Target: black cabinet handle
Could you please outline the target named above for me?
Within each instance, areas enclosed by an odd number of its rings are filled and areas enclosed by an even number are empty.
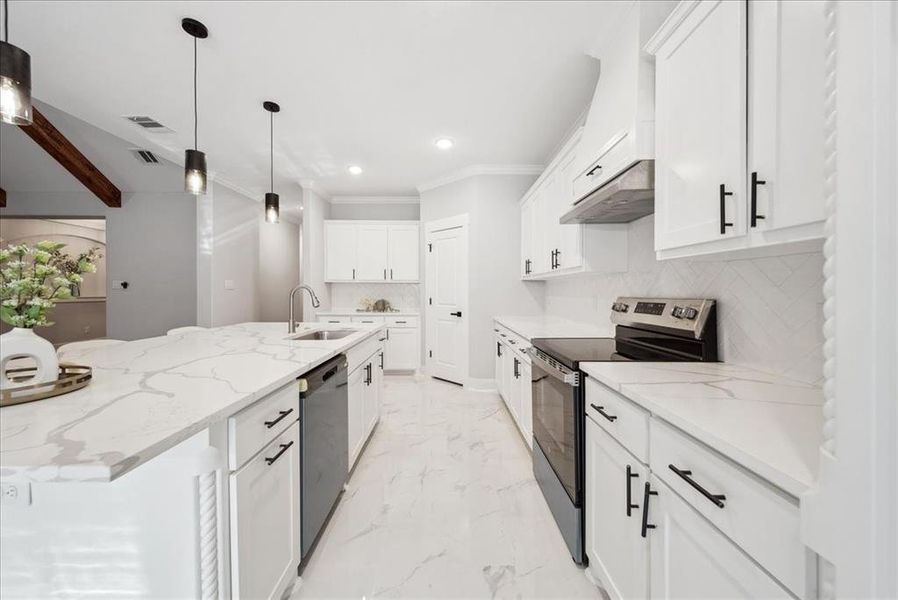
[[[761,219],[762,221],[766,216],[757,214],[757,186],[766,184],[766,181],[758,179],[758,172],[751,172],[751,192],[750,196],[751,212],[751,227],[753,228],[757,226],[757,220]]]
[[[631,510],[635,508],[639,508],[639,505],[632,503],[631,492],[631,479],[640,477],[638,473],[633,473],[629,463],[626,467],[626,504],[627,502],[626,513],[627,517],[631,517]]]
[[[672,464],[669,464],[669,469],[679,476],[716,506],[721,509],[725,507],[726,496],[722,494],[714,494],[710,492],[691,478],[692,472],[691,470],[682,470],[676,467]]]
[[[397,324],[405,324],[408,322],[405,320],[398,320],[394,322]]]
[[[520,377],[519,367],[520,363],[518,359],[514,357],[514,363],[513,372],[514,376],[516,379]]]
[[[380,369],[383,370],[384,368],[384,353],[382,352],[379,353],[380,363]]]
[[[356,270],[354,267],[352,270],[352,279],[354,280],[356,277]]]
[[[451,312],[450,315],[453,316],[460,317],[462,316],[462,312],[460,311],[456,311],[458,312]]]
[[[265,421],[264,424],[269,429],[275,426],[279,422],[283,420],[286,416],[292,413],[294,409],[291,409],[279,411],[279,416],[273,420],[269,421]]]
[[[726,231],[726,227],[732,227],[734,223],[726,221],[726,214],[725,197],[733,195],[733,192],[727,192],[724,184],[720,184],[719,189],[720,219],[720,234],[725,235]]]
[[[501,343],[500,342],[496,342],[497,350],[497,356],[501,357],[502,355]]]
[[[590,406],[598,412],[609,421],[614,422],[618,417],[614,415],[611,415],[606,412],[605,411],[603,406],[598,406],[594,404],[590,403]]]
[[[394,279],[393,278],[393,270],[391,267],[390,272],[390,280]]]
[[[529,259],[525,259],[524,264],[524,274],[527,275],[531,273],[531,259],[527,258]]]
[[[272,457],[266,457],[265,460],[269,466],[273,464],[292,446],[294,442],[290,441],[289,443],[280,445],[280,449],[276,455]]]
[[[560,250],[556,248],[555,253],[555,268],[560,268]]]
[[[384,280],[388,279],[387,278],[387,270],[385,269],[383,270]]]
[[[657,525],[648,523],[649,513],[649,504],[650,496],[657,496],[658,492],[651,490],[651,484],[647,481],[644,488],[643,505],[641,532],[641,537],[646,538],[648,529],[655,529]]]
[[[602,168],[601,165],[596,164],[591,170],[586,173],[586,176],[589,177],[593,175],[594,173]]]
[[[364,382],[366,385],[370,385],[372,382],[372,364],[368,363],[365,368],[366,372],[366,378]]]

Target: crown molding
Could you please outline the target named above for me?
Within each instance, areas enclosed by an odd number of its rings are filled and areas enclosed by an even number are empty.
[[[421,199],[417,196],[350,196],[334,196],[329,199],[330,204],[380,204],[384,205],[413,204],[419,204]]]
[[[651,55],[656,55],[662,46],[680,26],[686,19],[700,4],[699,0],[684,0],[677,5],[667,18],[660,26],[653,36],[645,43],[643,50]]]
[[[544,169],[544,165],[525,164],[511,165],[496,165],[483,164],[469,166],[435,179],[419,184],[417,188],[419,192],[424,192],[466,179],[477,176],[489,175],[493,176],[510,175],[538,175],[542,173]]]

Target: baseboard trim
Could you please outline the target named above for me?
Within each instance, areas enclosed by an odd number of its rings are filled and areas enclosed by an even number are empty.
[[[482,379],[480,378],[468,378],[463,387],[466,391],[479,392],[497,392],[497,388],[495,380],[491,378]]]

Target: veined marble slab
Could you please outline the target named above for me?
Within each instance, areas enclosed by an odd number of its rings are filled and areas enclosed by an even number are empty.
[[[0,409],[0,477],[39,481],[112,481],[212,424],[235,413],[306,372],[383,329],[383,325],[352,323],[358,333],[333,341],[288,341],[286,323],[246,323],[237,325],[133,341],[117,345],[61,355],[62,360],[93,367],[93,379],[87,387],[67,395]],[[336,328],[314,324],[302,324],[305,330]]]
[[[546,315],[539,315],[535,316],[495,316],[493,320],[521,336],[531,341],[536,338],[565,337],[579,338],[602,337],[614,337],[613,326],[609,319],[606,325],[579,322],[561,317]]]
[[[581,363],[581,369],[594,378],[785,491],[797,497],[810,488],[816,480],[823,422],[823,396],[821,388],[740,366],[721,363],[652,363],[607,362],[603,363]]]

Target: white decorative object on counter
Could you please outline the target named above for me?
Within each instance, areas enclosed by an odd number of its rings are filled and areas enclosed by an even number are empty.
[[[47,383],[57,379],[59,365],[55,349],[49,341],[37,335],[32,329],[16,327],[7,333],[0,336],[0,388],[10,388],[40,383]],[[7,370],[14,359],[29,359],[35,362],[36,370],[32,378],[16,382],[7,377]]]

